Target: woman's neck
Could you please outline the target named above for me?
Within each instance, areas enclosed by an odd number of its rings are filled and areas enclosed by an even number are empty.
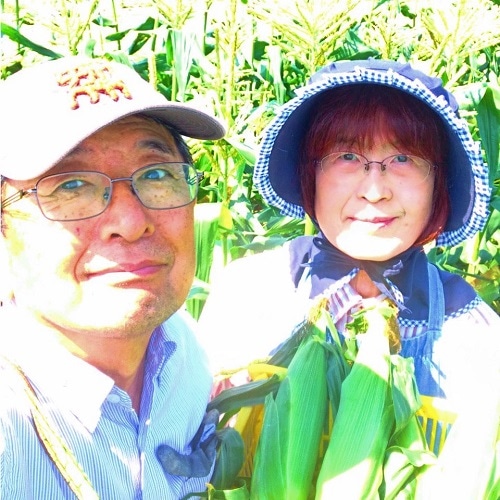
[[[360,270],[356,275],[351,281],[350,284],[359,295],[364,298],[371,298],[380,295],[380,291],[365,270]]]

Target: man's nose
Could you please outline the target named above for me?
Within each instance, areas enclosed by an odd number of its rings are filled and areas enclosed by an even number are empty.
[[[141,202],[134,191],[129,179],[118,182],[114,182],[111,192],[111,197],[106,211],[101,215],[104,216],[102,234],[103,238],[116,237],[121,237],[128,241],[133,241],[153,233],[154,231],[154,225],[150,216],[149,211]]]

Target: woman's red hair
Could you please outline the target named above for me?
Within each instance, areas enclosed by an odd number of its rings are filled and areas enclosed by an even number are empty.
[[[448,142],[444,125],[438,115],[418,99],[402,91],[377,84],[357,84],[325,91],[317,98],[310,115],[310,123],[302,143],[299,167],[303,205],[307,214],[314,219],[316,165],[319,160],[339,147],[344,148],[354,147],[360,152],[371,149],[377,139],[383,138],[404,152],[425,158],[435,166],[435,175],[432,212],[427,225],[414,245],[421,245],[434,240],[443,229],[449,214],[449,198],[446,180]]]

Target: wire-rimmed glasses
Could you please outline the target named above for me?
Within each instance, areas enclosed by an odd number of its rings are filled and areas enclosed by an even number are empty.
[[[398,153],[390,156],[380,161],[371,161],[361,154],[348,151],[341,151],[332,153],[327,155],[318,162],[323,172],[327,173],[330,172],[338,174],[340,176],[360,177],[369,172],[372,164],[378,164],[382,173],[389,176],[392,179],[401,181],[407,183],[418,184],[424,181],[429,175],[433,167],[432,163],[425,159],[414,155]]]
[[[112,196],[113,184],[121,181],[130,182],[132,191],[137,197],[143,206],[150,209],[159,210],[179,208],[192,202],[197,196],[199,182],[203,177],[203,173],[197,172],[193,166],[187,163],[170,162],[148,165],[137,170],[129,177],[111,178],[104,173],[93,171],[78,171],[55,174],[46,176],[39,179],[33,188],[19,191],[3,200],[1,205],[2,209],[29,195],[34,195],[42,213],[47,219],[57,221],[73,221],[95,217],[103,213],[109,205]]]

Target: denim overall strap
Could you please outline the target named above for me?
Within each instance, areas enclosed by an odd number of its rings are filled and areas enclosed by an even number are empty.
[[[444,292],[442,282],[437,267],[430,263],[428,263],[429,283],[429,305],[428,328],[428,333],[432,332],[433,335],[439,336],[441,332],[444,320],[445,311]]]
[[[428,324],[428,328],[426,332],[418,337],[402,340],[402,349],[401,354],[405,357],[411,357],[414,359],[415,371],[415,376],[418,387],[420,393],[424,395],[443,398],[444,394],[440,383],[442,375],[440,367],[434,358],[434,343],[440,338],[442,327],[444,320],[445,306],[443,285],[437,268],[432,264],[428,262],[429,301]]]

